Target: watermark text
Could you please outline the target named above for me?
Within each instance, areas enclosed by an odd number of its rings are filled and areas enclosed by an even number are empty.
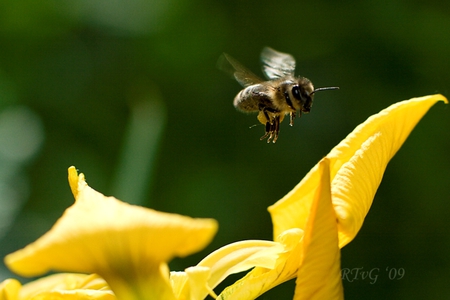
[[[377,267],[369,269],[364,269],[364,267],[356,267],[354,268],[343,268],[341,271],[341,277],[343,281],[351,282],[358,281],[365,281],[371,284],[375,284],[379,278],[379,276],[383,276],[390,280],[400,280],[404,277],[406,272],[404,268],[389,267],[383,268],[379,268]]]

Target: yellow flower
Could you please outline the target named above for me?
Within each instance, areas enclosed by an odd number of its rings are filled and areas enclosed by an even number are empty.
[[[92,275],[61,273],[48,276],[29,283],[22,286],[16,279],[8,279],[0,284],[0,299],[7,300],[55,299],[62,299],[66,300],[75,299],[80,300],[84,299],[88,300],[113,300],[117,299],[104,280],[95,274]]]
[[[22,249],[6,256],[5,263],[12,271],[23,276],[35,276],[43,274],[51,270],[67,272],[96,273],[106,280],[118,299],[128,300],[139,299],[175,299],[170,283],[167,262],[176,256],[183,257],[200,250],[209,243],[217,230],[217,222],[211,219],[196,219],[157,211],[124,203],[112,197],[106,197],[88,186],[85,181],[83,174],[78,175],[75,167],[69,167],[69,183],[76,200],[75,204],[67,210],[50,231],[33,243]]]
[[[105,279],[117,298],[123,300],[147,299],[182,300],[200,300],[209,295],[217,297],[213,290],[227,275],[252,269],[249,273],[221,293],[217,299],[254,299],[268,290],[290,279],[297,278],[294,299],[343,299],[343,290],[340,275],[340,248],[349,243],[359,231],[367,214],[386,167],[417,123],[433,104],[440,100],[448,102],[441,94],[399,102],[371,117],[352,132],[315,166],[297,186],[283,198],[269,208],[274,227],[274,241],[251,240],[234,243],[221,248],[209,255],[196,266],[188,268],[183,272],[172,272],[169,277],[167,262],[175,256],[185,256],[201,249],[210,242],[217,229],[216,221],[209,219],[197,219],[165,213],[126,204],[112,197],[106,197],[87,186],[83,174],[78,175],[74,167],[69,168],[69,182],[76,201],[50,231],[35,242],[5,258],[8,268],[21,275],[34,277],[50,270],[98,274]],[[92,275],[57,274],[23,286],[15,280],[6,280],[0,286],[0,299],[41,299],[45,298],[64,299],[109,299],[114,296],[106,285],[100,285],[102,294],[77,276],[100,279]]]
[[[441,95],[434,95],[409,100],[397,103],[373,116],[357,127],[323,159],[317,164],[295,188],[279,201],[269,208],[274,227],[274,241],[283,245],[284,251],[280,252],[273,268],[257,266],[243,278],[224,290],[218,297],[223,300],[238,299],[254,299],[266,291],[286,281],[296,277],[296,287],[294,299],[343,299],[342,283],[340,277],[340,258],[339,249],[351,241],[359,231],[371,205],[387,164],[404,142],[417,123],[433,104],[440,100],[448,103],[447,99]]]

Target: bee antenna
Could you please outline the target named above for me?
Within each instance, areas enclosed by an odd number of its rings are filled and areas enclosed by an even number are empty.
[[[340,88],[338,87],[321,87],[323,88],[318,88],[312,91],[310,95],[312,95],[316,92],[326,90],[335,90]]]

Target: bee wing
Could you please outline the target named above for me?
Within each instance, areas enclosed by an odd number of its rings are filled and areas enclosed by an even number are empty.
[[[224,52],[219,58],[217,65],[218,65],[218,68],[227,73],[231,74],[242,86],[246,87],[255,84],[263,82],[261,78],[254,74],[252,72],[242,65],[236,60],[229,55]]]
[[[269,47],[264,47],[261,53],[261,60],[263,63],[263,71],[268,79],[274,79],[282,77],[288,75],[294,75],[295,67],[296,63],[294,57],[290,54],[279,52]]]

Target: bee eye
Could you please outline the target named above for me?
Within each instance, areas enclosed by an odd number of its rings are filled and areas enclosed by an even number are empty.
[[[292,93],[295,99],[296,98],[297,100],[301,100],[301,98],[299,88],[298,86],[294,86],[292,89]]]

